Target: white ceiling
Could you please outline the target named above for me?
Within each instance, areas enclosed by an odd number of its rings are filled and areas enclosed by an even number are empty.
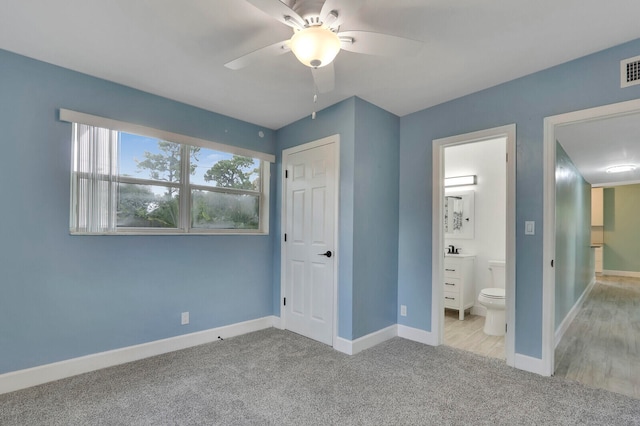
[[[612,186],[630,183],[640,183],[640,113],[634,113],[615,117],[559,126],[555,130],[555,138],[562,146],[587,182],[595,186]],[[635,171],[613,174],[605,173],[608,167],[623,164],[633,164],[638,167]]]
[[[225,63],[254,50],[290,37],[291,29],[242,0],[3,0],[0,6],[0,48],[75,70],[270,128],[277,129],[311,113],[314,109],[312,74],[289,53],[237,71],[224,68]],[[424,41],[423,50],[415,57],[395,59],[341,52],[335,60],[336,86],[335,91],[319,96],[318,110],[354,95],[401,116],[640,37],[640,0],[490,0],[368,0],[356,15],[347,18],[340,30],[368,30]]]

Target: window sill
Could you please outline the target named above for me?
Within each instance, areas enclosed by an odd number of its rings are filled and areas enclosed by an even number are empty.
[[[127,231],[123,231],[115,233],[103,233],[81,232],[74,232],[70,231],[70,236],[243,236],[269,236],[268,232],[253,231],[247,232],[242,232],[235,230],[231,230],[227,232],[222,232],[218,231],[214,232],[191,232],[187,233],[183,232],[172,232],[168,231],[164,232]]]

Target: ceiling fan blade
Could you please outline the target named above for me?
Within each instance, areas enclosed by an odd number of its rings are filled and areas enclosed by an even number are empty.
[[[347,31],[337,33],[342,42],[341,45],[342,49],[353,52],[365,54],[396,57],[401,56],[411,56],[417,54],[423,46],[422,41],[413,40],[395,36],[384,34],[365,31]]]
[[[269,57],[277,56],[286,53],[290,51],[289,40],[281,41],[254,51],[238,58],[225,64],[225,67],[235,70],[243,68],[253,63]]]
[[[337,28],[343,23],[344,19],[355,15],[360,8],[365,4],[365,0],[351,0],[347,1],[341,0],[326,0],[321,10],[320,15],[322,22],[330,21],[329,27],[333,28]],[[336,11],[338,16],[334,19],[328,17],[332,11]]]
[[[323,67],[311,69],[313,77],[318,93],[327,93],[333,90],[335,86],[335,72],[333,62]]]
[[[297,13],[279,0],[245,0],[279,21],[284,24],[294,28],[300,29],[304,28],[305,22],[303,18]]]

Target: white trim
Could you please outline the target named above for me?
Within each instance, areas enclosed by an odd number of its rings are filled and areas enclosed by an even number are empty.
[[[334,340],[333,349],[337,351],[348,355],[352,355],[353,354],[352,347],[352,341],[345,339],[341,337],[336,337]]]
[[[272,162],[262,162],[261,167],[261,191],[259,211],[259,221],[260,219],[259,227],[262,234],[269,235],[270,227],[269,213],[271,200],[270,198],[271,190],[270,186],[271,172],[271,166]]]
[[[530,357],[522,354],[516,353],[514,357],[514,367],[518,369],[545,376],[550,376],[546,367],[542,359]]]
[[[273,327],[282,330],[284,330],[284,328],[280,317],[276,316],[273,316]]]
[[[510,366],[515,366],[515,359],[516,305],[516,264],[517,260],[516,255],[516,182],[517,178],[516,171],[516,125],[508,126],[507,133],[506,149],[508,160],[506,168],[507,171],[506,184],[506,255],[506,301],[507,305],[506,309],[507,323],[511,325],[511,329],[505,334],[505,350],[506,364]]]
[[[289,155],[302,151],[316,148],[324,145],[335,144],[334,155],[335,198],[334,201],[334,260],[333,295],[333,333],[332,340],[334,349],[337,346],[342,347],[342,343],[338,341],[338,297],[338,282],[339,260],[339,237],[340,185],[340,135],[337,134],[282,150],[281,165],[281,227],[280,231],[283,236],[286,231],[286,194],[287,182],[285,177],[286,167]],[[286,291],[286,272],[287,246],[281,239],[281,261],[280,266],[281,276],[280,299],[280,326],[282,330],[286,329],[286,310],[284,309],[283,302]],[[341,350],[341,352],[348,353]]]
[[[432,167],[433,178],[432,189],[433,194],[432,201],[432,300],[431,323],[431,332],[433,336],[435,346],[443,344],[444,340],[444,320],[443,316],[444,308],[442,283],[444,279],[443,273],[444,265],[444,229],[443,212],[444,184],[444,148],[445,142],[437,141],[433,140]]]
[[[11,372],[0,375],[0,394],[6,393],[89,372],[146,358],[203,344],[218,341],[219,337],[228,338],[272,327],[276,318],[272,315],[260,318],[202,331],[112,350]]]
[[[208,148],[222,151],[233,154],[255,158],[274,163],[275,161],[275,155],[252,150],[226,144],[220,143],[162,130],[135,124],[102,117],[60,108],[59,113],[59,120],[73,123],[77,123],[126,132],[140,135],[149,136],[178,143]]]
[[[550,262],[555,258],[555,161],[555,130],[556,126],[586,122],[636,113],[640,112],[640,99],[628,101],[591,108],[548,117],[544,118],[543,193],[543,221],[544,225],[543,236],[543,294],[542,317],[542,360],[544,375],[552,375],[555,369],[554,353],[555,343],[555,271]]]
[[[542,345],[541,352],[544,375],[551,376],[555,370],[555,287],[555,269],[550,265],[555,258],[556,231],[555,220],[555,194],[556,188],[555,179],[556,155],[554,123],[548,118],[544,118],[543,173],[543,241],[542,266],[543,272],[542,317]]]
[[[154,231],[161,228],[132,228],[136,231],[122,231],[118,230],[117,232],[81,232],[69,231],[69,234],[75,236],[110,236],[133,235],[138,236],[142,235],[165,236],[186,236],[190,235],[207,236],[222,236],[220,235],[231,236],[239,235],[248,236],[268,236],[269,234],[268,229],[263,231],[255,230],[248,230],[244,233],[243,230],[233,229],[217,229],[207,232],[185,232],[180,228],[176,228],[173,232],[165,229],[159,232]]]
[[[594,277],[587,287],[583,292],[572,308],[557,329],[555,333],[555,348],[559,344],[567,330],[577,315],[580,311],[587,297],[595,285],[596,281]]]
[[[350,355],[354,355],[364,350],[368,349],[377,345],[398,335],[397,330],[397,325],[395,324],[390,326],[369,334],[361,337],[352,341],[350,341],[341,337],[334,338],[334,344],[333,348],[338,351]]]
[[[444,147],[500,138],[506,138],[506,152],[509,160],[506,165],[506,273],[505,291],[506,295],[506,310],[508,330],[505,336],[505,353],[507,366],[515,366],[515,340],[516,318],[515,314],[516,266],[516,124],[512,124],[503,126],[440,139],[433,140],[432,167],[433,171],[432,226],[432,302],[431,325],[432,340],[436,346],[443,343],[444,325],[444,312],[442,286],[433,283],[441,283],[443,279],[444,245],[442,202],[444,195]]]
[[[634,271],[609,270],[603,270],[601,275],[617,276],[626,277],[640,278],[640,272]]]
[[[432,346],[437,346],[438,344],[437,340],[434,333],[427,331],[403,325],[398,324],[397,329],[397,335],[405,339],[421,343]]]

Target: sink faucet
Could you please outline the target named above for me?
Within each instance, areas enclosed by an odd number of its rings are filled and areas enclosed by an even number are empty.
[[[455,249],[454,245],[449,245],[448,248],[448,254],[453,254],[455,253]]]

